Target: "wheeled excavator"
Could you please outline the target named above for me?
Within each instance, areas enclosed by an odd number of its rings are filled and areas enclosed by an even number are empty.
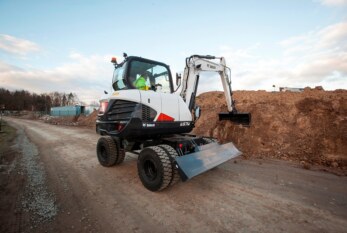
[[[96,131],[101,135],[97,144],[97,156],[99,163],[103,166],[108,167],[121,164],[124,160],[126,152],[138,154],[137,167],[139,177],[143,185],[150,191],[160,191],[180,181],[186,181],[223,163],[242,154],[232,142],[221,145],[215,138],[200,136],[189,134],[192,130],[201,113],[200,107],[195,103],[200,77],[200,73],[206,71],[218,73],[223,86],[228,112],[219,113],[219,120],[230,120],[235,123],[249,126],[251,121],[251,113],[239,113],[236,108],[231,87],[230,70],[227,66],[224,58],[207,55],[193,55],[187,58],[183,76],[176,74],[176,86],[180,87],[180,94],[175,92],[172,78],[169,66],[161,62],[135,56],[128,56],[124,54],[124,60],[118,64],[116,57],[111,60],[115,67],[113,75],[112,84],[114,91],[111,96],[100,101],[100,107],[96,124]],[[137,85],[139,78],[144,85],[140,89]]]

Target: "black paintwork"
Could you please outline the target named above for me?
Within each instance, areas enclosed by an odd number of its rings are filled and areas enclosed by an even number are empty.
[[[132,118],[128,121],[107,121],[97,120],[96,123],[97,130],[102,134],[114,136],[131,141],[144,140],[155,138],[159,138],[165,135],[169,135],[183,133],[188,133],[193,129],[193,125],[191,124],[188,126],[180,126],[181,122],[144,122],[139,118]],[[124,127],[119,131],[117,128],[119,124],[124,125]]]
[[[157,114],[155,110],[148,106],[143,104],[129,101],[111,99],[105,112],[103,115],[98,116],[96,123],[97,132],[106,135],[114,136],[131,141],[140,140],[145,140],[153,138],[157,138],[162,136],[180,133],[188,133],[193,129],[194,125],[190,122],[184,122],[185,124],[181,122],[155,122],[154,120]]]

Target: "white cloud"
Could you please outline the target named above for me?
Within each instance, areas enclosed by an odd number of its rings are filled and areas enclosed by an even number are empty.
[[[23,39],[14,37],[9,35],[1,34],[0,35],[0,50],[2,50],[8,53],[9,53],[22,56],[27,54],[31,52],[34,52],[39,50],[39,46],[35,43],[28,40]]]
[[[224,56],[232,72],[233,89],[240,90],[273,90],[272,85],[296,87],[315,86],[321,85],[326,89],[335,89],[342,88],[347,89],[347,21],[335,24],[286,39],[273,46],[278,48],[279,55],[271,58],[260,51],[266,50],[259,42],[246,48],[236,49],[229,46],[221,46],[219,56]],[[111,83],[113,68],[110,62],[111,55],[95,55],[85,56],[77,52],[70,52],[65,64],[48,69],[23,68],[14,66],[0,60],[0,86],[11,89],[24,89],[38,93],[55,91],[77,93],[81,100],[88,102],[99,99],[104,90],[111,90]],[[222,90],[222,86],[218,75],[202,74],[198,91],[199,93],[211,90]],[[7,43],[6,49],[16,54],[24,54],[38,49],[38,45],[28,46],[19,46],[20,43]],[[4,49],[4,40],[0,40],[0,48]],[[172,70],[183,71],[176,67]],[[19,51],[20,47],[27,48]]]
[[[341,50],[347,50],[347,21],[343,22],[332,25],[325,28],[318,32],[317,35],[320,39],[318,46],[324,48],[335,48]]]
[[[320,0],[321,4],[328,6],[340,6],[347,5],[347,0]]]
[[[335,89],[342,88],[347,89],[347,22],[342,22],[317,30],[308,32],[305,34],[292,37],[279,42],[279,47],[281,55],[276,58],[268,58],[262,55],[255,55],[260,45],[253,46],[243,49],[236,49],[226,46],[220,48],[220,55],[226,57],[227,63],[232,69],[233,88],[236,89],[273,90],[271,85],[296,87],[315,86],[321,85],[326,89]],[[212,83],[211,86],[202,84],[204,88],[206,85],[206,90],[200,89],[201,92],[207,91],[209,87],[217,88],[221,91],[221,85],[218,85],[219,79],[216,83]]]
[[[77,94],[81,100],[88,103],[94,100],[98,100],[103,93],[103,90],[111,91],[111,83],[113,68],[110,62],[110,55],[99,56],[101,55],[84,56],[78,53],[75,52],[71,53],[69,62],[63,65],[55,67],[51,69],[45,69],[41,70],[35,69],[23,69],[7,64],[4,62],[0,61],[0,86],[13,90],[16,89],[23,89],[34,92],[39,93],[56,91],[70,93],[68,92],[73,92]]]
[[[312,84],[322,82],[336,72],[342,74],[341,79],[346,79],[346,85],[343,87],[346,88],[347,82],[347,22],[342,22],[340,23],[334,24],[320,30],[314,31],[300,37],[300,39],[291,44],[287,44],[284,42],[280,43],[283,47],[285,57],[291,57],[295,59],[292,63],[294,68],[291,72],[293,75],[292,79],[303,79]]]

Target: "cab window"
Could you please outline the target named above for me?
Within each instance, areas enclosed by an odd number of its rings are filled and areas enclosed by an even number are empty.
[[[153,69],[152,73],[155,80],[155,84],[157,88],[157,92],[158,91],[166,93],[170,93],[171,91],[170,86],[169,75],[168,71],[166,67],[160,65],[156,65]]]
[[[118,90],[128,89],[125,83],[124,76],[124,70],[123,66],[115,69],[114,72],[112,82],[113,89],[117,91]]]
[[[130,63],[129,75],[128,79],[130,84],[135,88],[142,90],[150,90],[158,92],[169,93],[171,92],[170,85],[169,73],[168,69],[164,66],[157,64],[134,60]]]
[[[112,81],[112,85],[114,90],[134,89],[145,90],[151,90],[157,92],[167,93],[171,93],[170,78],[169,70],[166,66],[152,62],[148,62],[134,59],[127,62],[118,67],[114,71]]]

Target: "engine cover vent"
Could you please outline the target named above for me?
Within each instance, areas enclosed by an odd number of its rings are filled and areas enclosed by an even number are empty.
[[[121,100],[117,100],[113,102],[111,108],[110,106],[108,113],[107,112],[108,118],[108,120],[123,120],[127,121],[131,119],[132,115],[132,114],[135,110],[137,104],[138,103],[129,101]]]
[[[148,106],[144,105],[142,105],[142,121],[145,122],[153,122],[157,114],[157,112],[153,109]]]

